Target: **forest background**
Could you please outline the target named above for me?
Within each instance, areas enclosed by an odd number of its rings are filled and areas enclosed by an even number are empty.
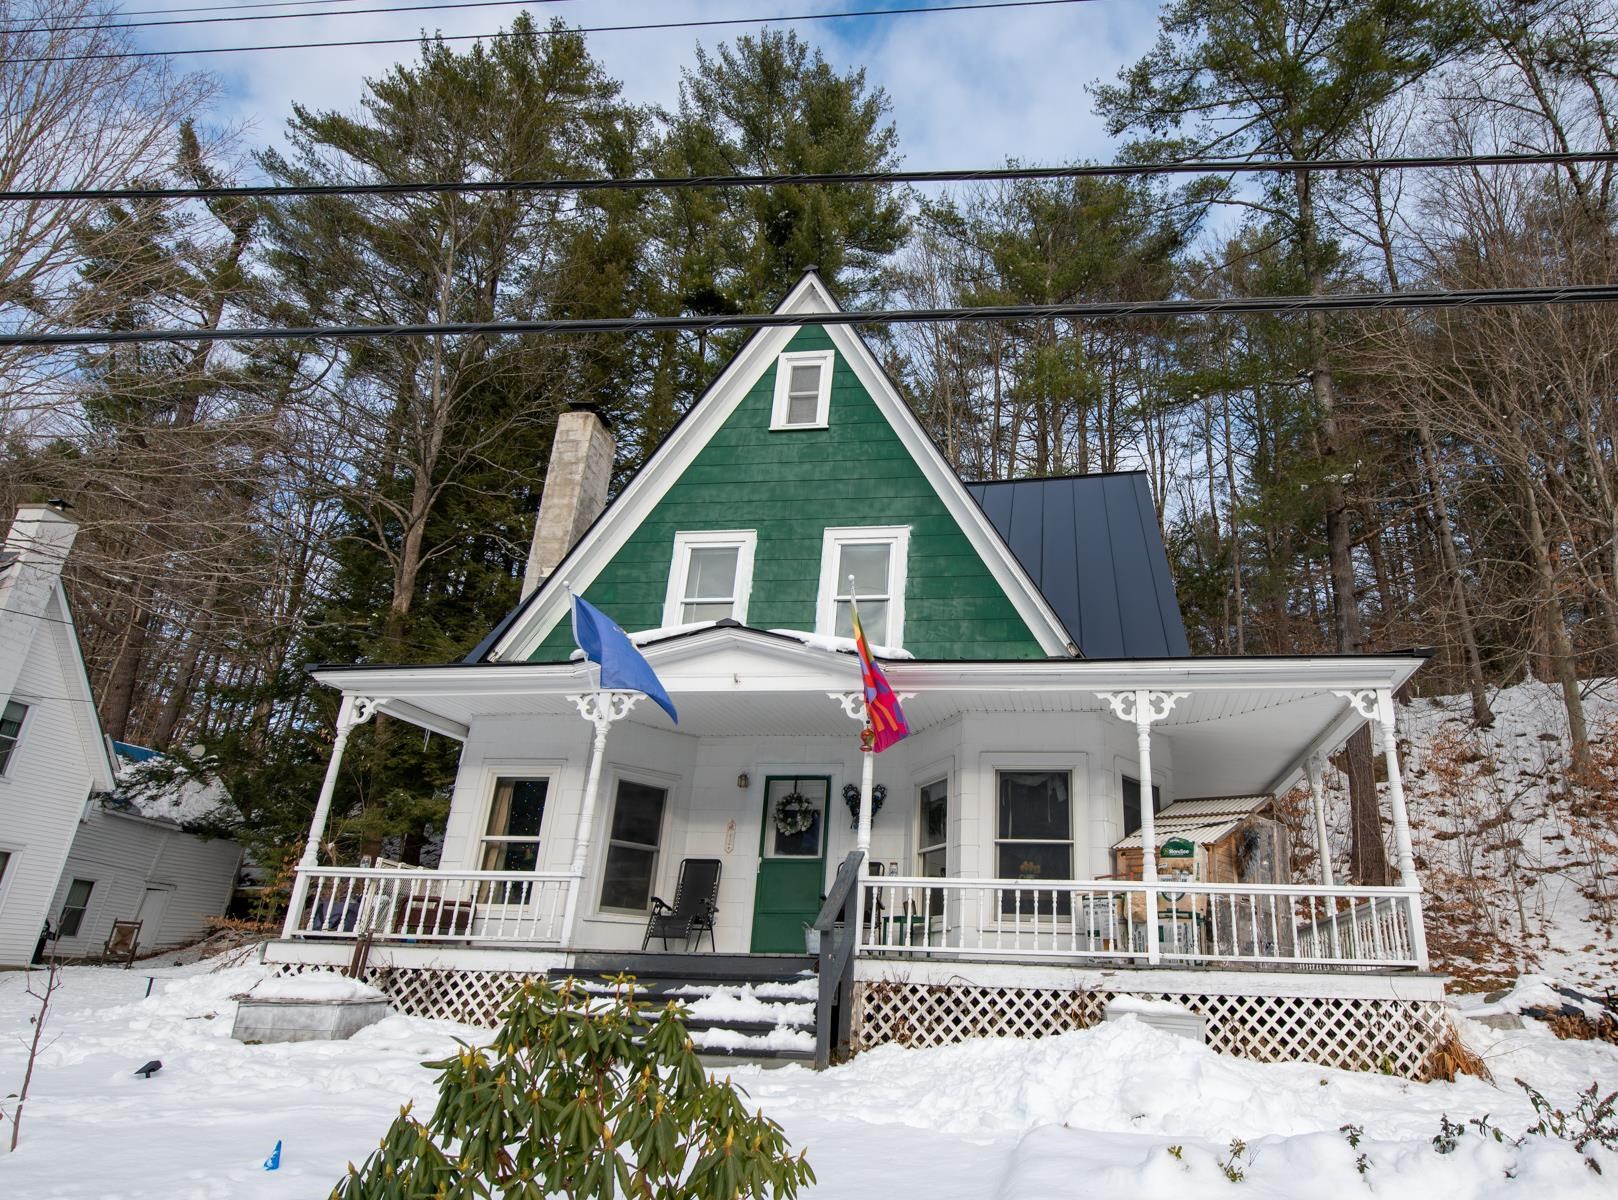
[[[166,750],[177,770],[220,773],[238,809],[225,824],[269,867],[296,857],[327,754],[336,699],[308,682],[307,662],[449,662],[468,651],[516,601],[557,412],[590,401],[614,424],[621,484],[715,376],[742,335],[661,332],[563,337],[477,336],[0,348],[0,504],[64,496],[83,527],[66,572],[103,726],[112,737]],[[1470,695],[1472,723],[1488,728],[1492,689],[1531,677],[1556,686],[1567,721],[1565,784],[1613,802],[1584,714],[1590,680],[1618,674],[1618,310],[1608,304],[1369,313],[911,325],[862,329],[949,461],[968,480],[1144,468],[1150,475],[1195,653],[1336,653],[1433,645],[1419,690]],[[1589,164],[1071,179],[918,189],[854,185],[530,195],[509,193],[0,204],[0,316],[10,332],[330,325],[767,311],[812,263],[851,309],[1607,283],[1618,255],[1618,163]],[[0,1],[0,188],[85,187],[877,171],[905,164],[887,95],[792,33],[767,30],[694,51],[671,109],[629,104],[579,35],[520,15],[501,37],[462,48],[425,39],[415,60],[370,80],[355,112],[294,108],[275,147],[261,148],[214,124],[216,81],[141,57],[102,0]],[[1254,160],[1618,149],[1618,4],[1555,0],[1183,0],[1165,7],[1155,48],[1086,96],[1135,162],[1212,157]],[[349,749],[329,853],[390,851],[415,862],[443,824],[456,747],[379,721]],[[1337,761],[1353,797],[1352,879],[1386,879],[1370,746],[1361,737]]]

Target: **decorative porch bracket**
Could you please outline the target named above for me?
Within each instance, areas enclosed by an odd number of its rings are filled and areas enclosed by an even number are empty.
[[[1423,968],[1427,967],[1428,955],[1419,903],[1420,882],[1416,872],[1406,799],[1398,757],[1395,712],[1391,688],[1338,690],[1332,693],[1345,700],[1360,716],[1378,726],[1386,767],[1389,806],[1394,830],[1395,848],[1401,886],[1417,893],[1411,918],[1412,937],[1417,956]]]
[[[334,741],[299,867],[315,867],[318,863],[318,849],[327,825],[342,762],[351,731],[374,718],[383,699],[344,694],[336,718]],[[289,938],[297,927],[310,885],[307,876],[300,870],[294,881],[282,935]]]
[[[592,724],[595,730],[587,776],[582,796],[573,855],[569,871],[570,883],[564,909],[561,946],[572,947],[572,938],[593,829],[594,813],[597,805],[601,771],[608,733],[613,723],[627,716],[641,696],[638,692],[616,691],[598,691],[567,696],[577,708],[581,717]]]
[[[1161,962],[1158,916],[1157,869],[1150,735],[1150,725],[1167,718],[1179,700],[1187,697],[1190,693],[1137,689],[1128,691],[1094,693],[1108,704],[1117,718],[1136,726],[1141,796],[1142,873],[1145,890],[1148,963],[1155,966]]]

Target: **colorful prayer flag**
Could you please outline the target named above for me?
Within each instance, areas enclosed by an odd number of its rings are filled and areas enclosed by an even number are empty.
[[[866,739],[872,752],[881,752],[906,737],[909,731],[897,697],[873,657],[858,616],[857,605],[851,594],[850,605],[853,630],[862,673],[867,724]]]

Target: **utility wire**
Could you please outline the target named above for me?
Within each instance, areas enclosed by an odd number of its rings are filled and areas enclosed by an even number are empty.
[[[182,18],[133,22],[107,22],[48,26],[14,27],[0,32],[35,34],[195,25],[352,16],[356,15],[456,9],[472,9],[566,3],[572,0],[458,0],[454,2],[282,13]],[[318,0],[324,4],[331,0]]]
[[[726,26],[750,26],[938,13],[1033,8],[1096,2],[1096,0],[984,0],[976,3],[938,4],[898,8],[853,10],[760,17],[738,17],[533,30],[539,36],[690,29]],[[48,63],[111,59],[126,59],[327,48],[343,48],[420,43],[422,36],[363,39],[139,51],[121,51],[12,58],[15,63]],[[489,33],[456,35],[434,34],[434,39],[445,42],[475,41],[513,36],[508,29]]]
[[[589,334],[765,328],[814,325],[886,325],[940,322],[996,322],[1036,319],[1103,319],[1228,314],[1444,308],[1618,302],[1618,283],[1549,287],[1362,293],[1319,296],[1278,296],[1177,300],[1126,301],[810,313],[769,313],[613,318],[297,327],[100,331],[0,335],[0,347],[23,346],[56,347],[157,342],[177,343],[309,340],[328,338],[389,338],[442,335]]]
[[[1280,173],[1590,163],[1618,163],[1618,151],[1578,151],[1295,160],[1186,160],[1162,163],[1083,164],[1053,167],[1015,167],[897,171],[606,178],[429,181],[358,184],[260,185],[205,187],[66,188],[0,191],[0,201],[206,199],[389,195],[445,193],[476,194],[509,192],[570,193],[864,184],[894,186],[923,183],[1011,180],[1054,180],[1093,177],[1135,177],[1159,175]]]

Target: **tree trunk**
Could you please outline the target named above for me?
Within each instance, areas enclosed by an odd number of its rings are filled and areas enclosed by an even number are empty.
[[[1568,722],[1573,764],[1577,770],[1588,764],[1589,746],[1575,659],[1557,589],[1556,571],[1545,538],[1544,528],[1532,481],[1525,479],[1523,488],[1524,510],[1528,527],[1527,531],[1541,595],[1539,604],[1551,671],[1561,688]]]
[[[1462,646],[1465,677],[1471,699],[1474,724],[1480,729],[1491,727],[1495,718],[1488,703],[1476,633],[1464,582],[1459,569],[1458,558],[1448,506],[1437,470],[1436,454],[1430,428],[1424,414],[1418,417],[1418,459],[1431,499],[1442,563],[1449,585],[1446,591],[1457,626]]]

